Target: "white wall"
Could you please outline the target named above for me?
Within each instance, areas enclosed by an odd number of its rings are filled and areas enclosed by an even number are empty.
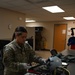
[[[5,9],[1,8],[0,9],[0,39],[11,39],[13,33],[15,28],[17,28],[15,27],[21,25],[25,26],[25,14],[24,14],[17,12]],[[11,29],[8,28],[8,25],[11,25]],[[21,19],[20,20],[20,18],[21,18]]]
[[[33,50],[35,50],[35,28],[33,27],[26,27],[28,33],[27,38],[31,38],[33,35]]]
[[[44,27],[44,29],[43,33],[42,33],[45,38],[47,39],[46,43],[46,47],[49,49],[52,49],[53,47],[53,40],[54,28],[54,24],[67,24],[67,34],[68,32],[68,28],[75,27],[75,21],[71,21],[59,22],[43,22],[29,23],[25,23],[25,14],[14,11],[13,11],[6,9],[0,8],[0,39],[11,39],[13,33],[15,28],[17,27],[15,26],[19,26],[22,25],[26,27],[36,27],[41,26],[39,27]],[[70,36],[68,35],[66,35],[66,49],[67,47],[67,41]],[[11,29],[8,29],[8,25],[10,24],[11,25]],[[28,36],[32,34],[31,30],[28,35]],[[34,33],[33,34],[34,36]]]
[[[54,36],[53,38],[54,34],[54,24],[67,24],[67,29],[66,42],[66,49],[67,47],[67,41],[70,36],[69,34],[68,36],[68,29],[73,27],[74,29],[75,25],[75,21],[66,21],[64,22],[42,22],[30,23],[26,23],[26,26],[29,27],[39,27],[37,26],[42,27],[40,26],[44,27],[44,29],[43,33],[42,33],[45,38],[47,39],[46,44],[47,49],[52,49],[53,47],[53,40]]]
[[[46,49],[52,49],[53,47],[53,38],[54,28],[54,24],[50,22],[42,22],[44,23],[40,22],[36,22],[38,23],[26,23],[26,27],[43,27],[44,31],[43,29],[42,36],[44,36],[46,39]]]

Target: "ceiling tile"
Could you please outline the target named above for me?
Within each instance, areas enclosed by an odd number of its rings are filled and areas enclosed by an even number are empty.
[[[51,1],[57,5],[62,5],[71,4],[75,3],[75,0],[53,0]]]
[[[20,12],[25,13],[27,17],[33,18],[37,20],[44,21],[54,21],[52,20],[57,21],[59,20],[60,22],[62,20],[63,22],[63,16],[74,16],[75,18],[75,7],[74,9],[75,5],[75,0],[47,0],[49,1],[44,0],[42,0],[47,2],[42,2],[38,3],[40,2],[36,3],[31,3],[27,1],[29,0],[0,0],[0,7],[1,7],[9,9]],[[64,13],[54,14],[51,13],[43,9],[42,8],[42,7],[47,6],[54,6],[52,5],[57,5],[64,10],[66,11]],[[32,0],[36,2],[37,1],[39,0]]]

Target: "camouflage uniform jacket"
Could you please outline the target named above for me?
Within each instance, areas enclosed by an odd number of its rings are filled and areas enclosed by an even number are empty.
[[[26,69],[25,71],[23,64],[22,66],[22,63],[31,63],[33,61],[39,60],[38,61],[40,60],[37,58],[40,58],[36,56],[34,51],[32,49],[30,45],[26,43],[25,43],[23,47],[20,47],[16,42],[16,40],[13,40],[13,41],[6,45],[5,46],[3,52],[4,50],[3,54],[3,58],[4,68],[4,75],[24,75],[26,73]]]

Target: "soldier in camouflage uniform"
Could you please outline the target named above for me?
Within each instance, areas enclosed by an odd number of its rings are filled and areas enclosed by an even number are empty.
[[[36,56],[34,51],[32,50],[31,46],[27,43],[25,43],[25,42],[27,35],[27,30],[23,27],[17,27],[15,30],[15,31],[14,35],[15,33],[14,40],[9,43],[10,44],[5,45],[4,50],[3,58],[4,68],[4,75],[24,75],[26,73],[27,69],[31,67],[29,64],[32,62],[36,62],[40,63],[44,62],[41,57]]]

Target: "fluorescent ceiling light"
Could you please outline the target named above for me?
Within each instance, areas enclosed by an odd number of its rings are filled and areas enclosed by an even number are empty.
[[[47,7],[41,7],[44,9],[52,13],[57,13],[66,12],[57,6],[49,6]]]
[[[34,20],[27,20],[24,22],[37,22]]]
[[[69,20],[75,20],[75,18],[73,17],[63,17],[64,19]]]

